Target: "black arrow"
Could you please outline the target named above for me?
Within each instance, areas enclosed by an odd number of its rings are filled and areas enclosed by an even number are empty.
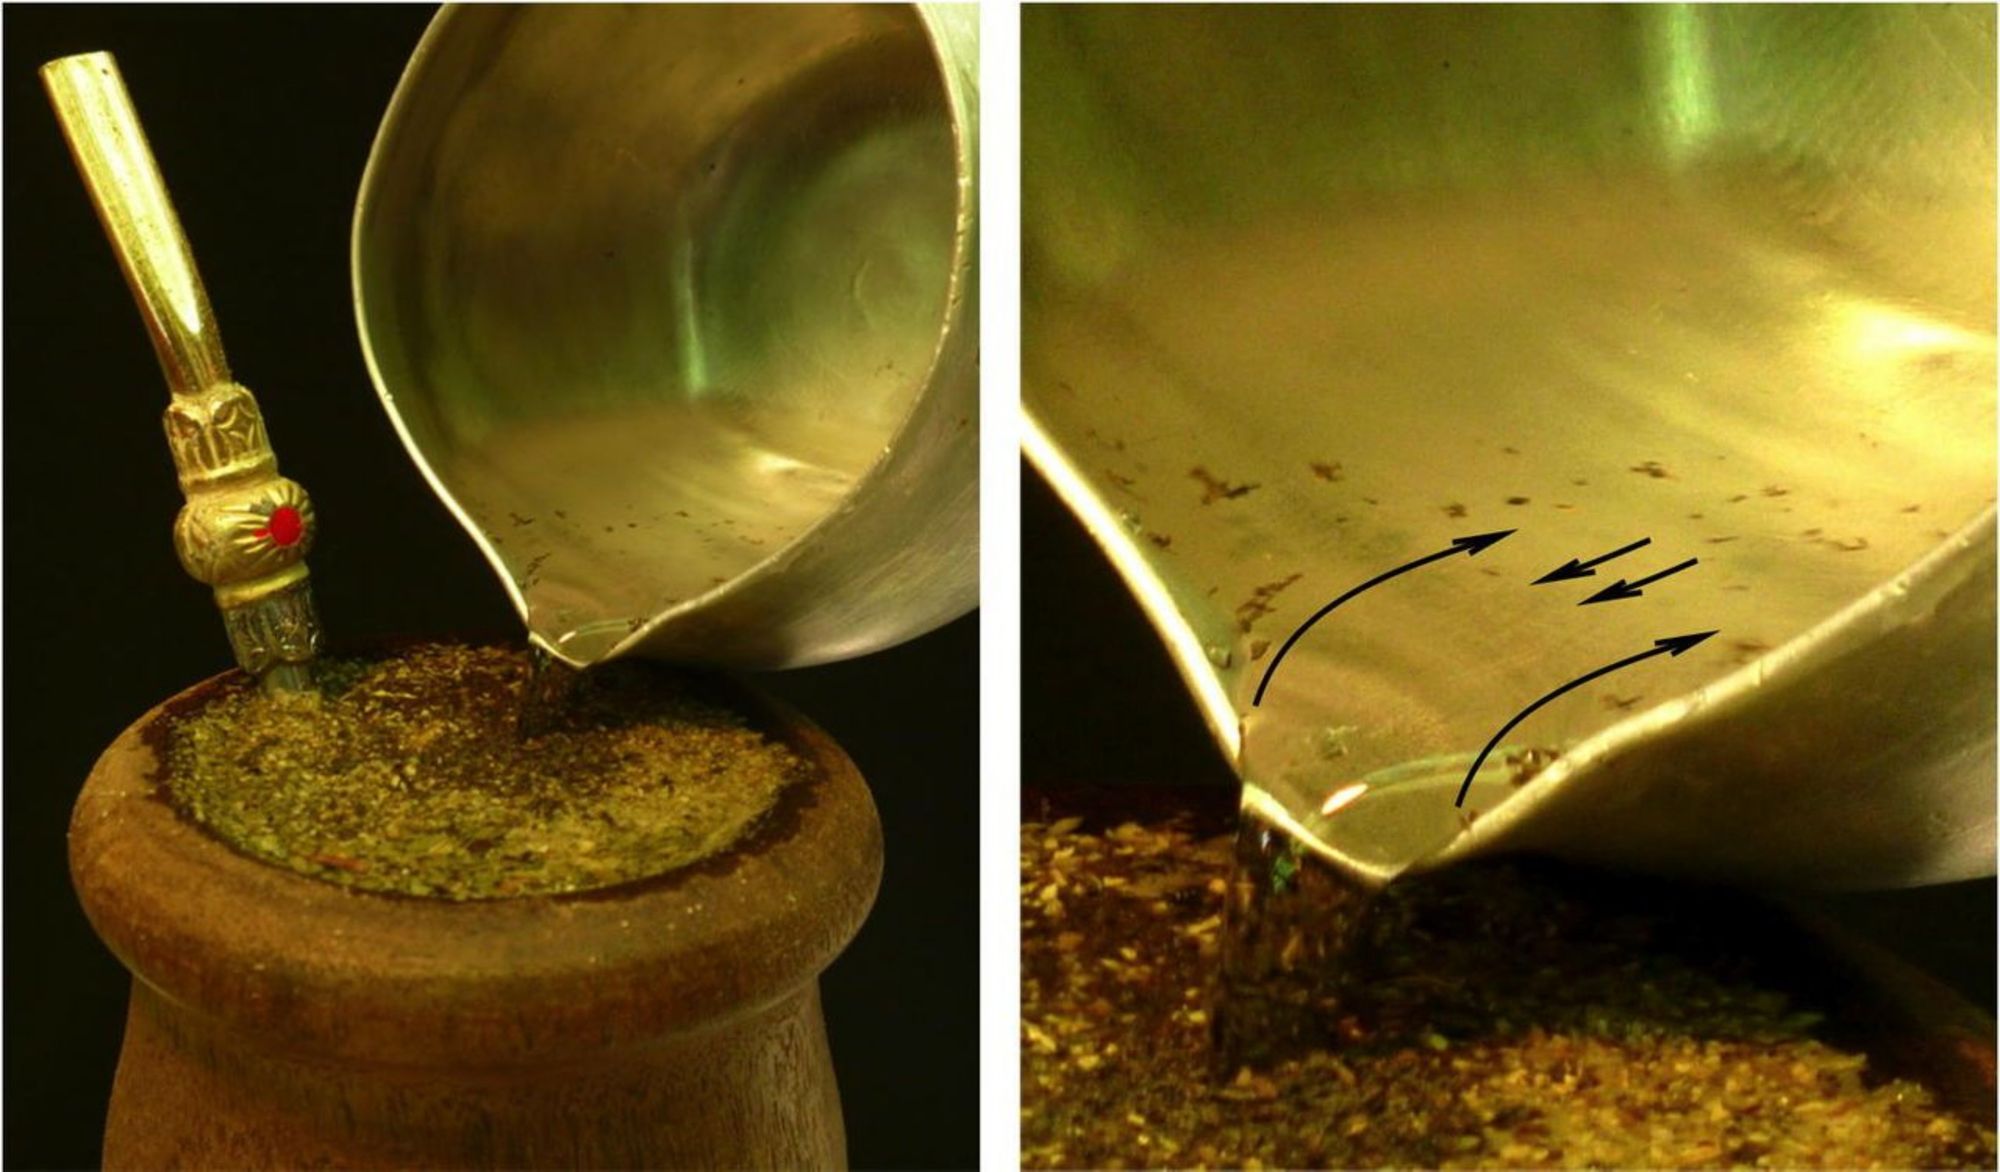
[[[1279,664],[1290,649],[1308,629],[1346,601],[1371,588],[1406,572],[1460,552],[1474,556],[1515,532],[1511,529],[1455,539],[1450,546],[1383,573],[1351,589],[1324,606],[1289,636],[1267,668],[1253,698],[1253,707],[1260,705],[1265,691]]]
[[[1649,576],[1628,583],[1625,579],[1620,579],[1577,604],[1584,605],[1640,596],[1643,592],[1640,588],[1699,564],[1697,559],[1691,558],[1679,564]]]
[[[1656,640],[1653,648],[1597,669],[1543,696],[1503,725],[1476,757],[1460,789],[1455,806],[1462,806],[1473,779],[1490,753],[1507,733],[1538,709],[1566,693],[1595,679],[1665,652],[1676,657],[1718,633],[1710,631]]]
[[[1542,584],[1584,578],[1594,576],[1594,567],[1650,544],[1650,538],[1643,538],[1637,541],[1595,558],[1580,562],[1576,559],[1570,559],[1566,564],[1536,580],[1534,584]]]

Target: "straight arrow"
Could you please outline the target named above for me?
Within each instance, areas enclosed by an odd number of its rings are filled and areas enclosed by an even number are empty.
[[[1266,689],[1279,664],[1286,654],[1307,630],[1346,601],[1371,588],[1409,571],[1458,553],[1474,556],[1517,531],[1511,529],[1455,539],[1448,547],[1385,572],[1351,589],[1324,606],[1291,634],[1271,661],[1254,695],[1253,707],[1260,705]]]
[[[1653,648],[1597,669],[1560,687],[1537,700],[1506,723],[1483,748],[1475,759],[1465,778],[1454,805],[1462,807],[1473,779],[1490,753],[1509,732],[1535,711],[1564,694],[1600,677],[1664,653],[1676,657],[1718,633],[1710,631],[1656,640]]]
[[[1632,543],[1587,561],[1570,560],[1564,565],[1536,580],[1534,584],[1543,584],[1594,576],[1594,567],[1650,544],[1650,538],[1643,538]]]
[[[1644,586],[1697,565],[1698,559],[1691,558],[1679,564],[1654,574],[1628,583],[1625,579],[1620,579],[1577,604],[1586,605],[1640,596]]]

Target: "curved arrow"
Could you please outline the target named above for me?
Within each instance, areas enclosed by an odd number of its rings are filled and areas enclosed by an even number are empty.
[[[1538,709],[1564,694],[1597,678],[1663,653],[1676,657],[1718,633],[1709,631],[1656,640],[1653,648],[1597,669],[1562,686],[1540,698],[1503,725],[1476,757],[1463,782],[1454,805],[1462,806],[1473,779],[1490,753],[1507,733]]]
[[[1511,529],[1455,539],[1450,546],[1383,573],[1351,589],[1324,606],[1291,634],[1271,661],[1254,695],[1253,707],[1259,705],[1274,673],[1286,654],[1307,630],[1347,600],[1373,587],[1411,570],[1460,552],[1472,557],[1517,531]]]

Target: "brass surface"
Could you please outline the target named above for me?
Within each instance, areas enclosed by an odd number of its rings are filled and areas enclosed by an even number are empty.
[[[1149,613],[1256,807],[1368,882],[1491,850],[1528,846],[1664,871],[1834,887],[1921,883],[1993,872],[1994,116],[1994,10],[1983,6],[1326,6],[1031,7],[1023,12],[1024,389],[1028,454],[1089,527]],[[1451,801],[1480,747],[1516,713],[1560,685],[1667,638],[1716,629],[1706,645],[1606,676],[1538,710],[1488,759],[1462,812]],[[1318,607],[1364,581],[1470,534],[1518,530],[1479,558],[1449,558],[1358,596],[1311,629],[1287,655],[1261,705],[1250,702],[1272,654]],[[1700,564],[1628,600],[1578,607],[1591,591],[1693,558]],[[1648,536],[1653,543],[1577,583],[1533,585],[1542,574]]]
[[[303,560],[317,532],[312,507],[302,487],[280,476],[258,404],[248,389],[233,381],[204,286],[116,63],[108,53],[89,53],[48,62],[40,74],[84,182],[151,337],[172,396],[162,421],[186,501],[174,526],[174,543],[184,569],[213,589],[238,664],[273,688],[304,688],[320,634]]]
[[[788,667],[857,655],[924,633],[977,602],[976,8],[965,5],[447,6],[425,35],[386,115],[362,185],[352,237],[355,301],[365,351],[384,402],[413,457],[495,566],[537,644],[575,666],[627,653],[753,667]]]

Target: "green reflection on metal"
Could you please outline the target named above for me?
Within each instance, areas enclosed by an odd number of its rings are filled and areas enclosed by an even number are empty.
[[[671,278],[671,298],[678,335],[677,344],[684,394],[691,400],[703,398],[712,386],[707,351],[700,327],[696,293],[695,246],[692,233],[687,233],[675,249]]]
[[[1712,133],[1715,123],[1713,71],[1703,14],[1697,5],[1674,4],[1663,6],[1663,49],[1666,80],[1665,106],[1667,146],[1682,158],[1695,152]]]

